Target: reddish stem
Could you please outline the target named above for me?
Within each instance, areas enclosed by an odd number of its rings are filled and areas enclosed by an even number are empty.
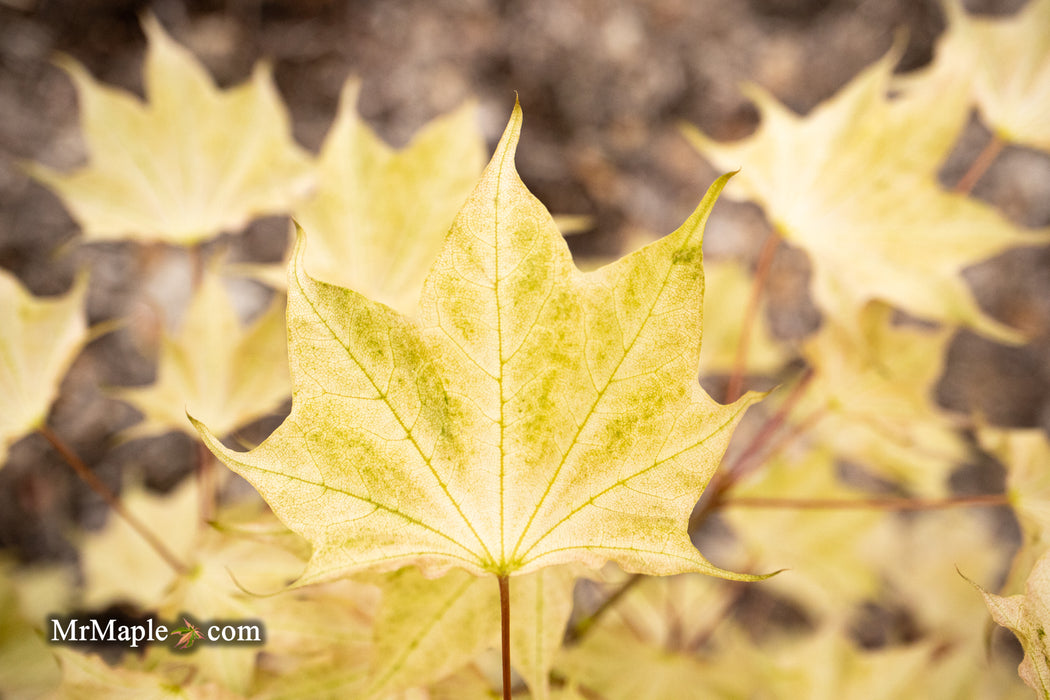
[[[968,194],[995,160],[1005,145],[1002,139],[994,133],[991,138],[986,144],[965,173],[956,184],[952,191],[961,194]]]
[[[80,478],[97,494],[130,526],[135,530],[178,575],[185,574],[188,570],[186,566],[140,520],[124,507],[121,501],[53,430],[45,424],[37,428],[41,434],[63,458]]]
[[[815,374],[812,368],[807,368],[801,379],[797,382],[778,410],[764,424],[757,435],[745,449],[734,461],[727,471],[729,479],[727,487],[738,480],[747,473],[748,461],[754,458],[767,444],[785,422],[788,416],[797,404],[814,378]]]
[[[767,508],[818,510],[874,509],[903,511],[920,510],[935,510],[959,507],[987,507],[1009,505],[1009,497],[1005,494],[981,495],[953,497],[940,499],[904,498],[829,499],[750,497],[745,496],[724,498],[720,503],[726,507]]]
[[[509,576],[501,574],[498,578],[500,598],[501,620],[501,639],[503,700],[511,700],[512,695],[511,690],[510,635],[510,609]]]
[[[737,346],[733,367],[728,381],[725,398],[725,403],[732,403],[741,395],[752,330],[756,320],[759,306],[759,301],[767,279],[775,253],[780,242],[780,236],[773,230],[767,237],[759,256],[750,296],[742,323],[740,340]]]

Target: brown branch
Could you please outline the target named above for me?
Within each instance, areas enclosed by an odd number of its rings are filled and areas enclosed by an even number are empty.
[[[186,574],[188,569],[146,525],[124,507],[120,500],[58,435],[45,423],[37,429],[40,433],[64,459],[77,475],[84,482],[97,494],[130,526],[135,530],[178,575]]]
[[[967,171],[954,186],[953,191],[960,194],[968,194],[995,160],[1005,145],[1002,139],[994,133],[982,150],[975,159]]]
[[[924,510],[935,510],[959,507],[989,507],[1009,505],[1010,501],[1006,494],[990,494],[984,495],[951,497],[942,499],[902,498],[830,499],[751,497],[744,496],[723,498],[720,503],[724,507],[735,507],[808,510],[842,510],[871,509],[905,511]]]
[[[725,398],[725,403],[732,403],[741,395],[751,335],[758,313],[759,301],[769,273],[774,256],[780,242],[780,237],[776,231],[772,231],[768,236],[759,255],[751,291],[741,328],[741,335],[736,350],[733,367],[728,381]]]

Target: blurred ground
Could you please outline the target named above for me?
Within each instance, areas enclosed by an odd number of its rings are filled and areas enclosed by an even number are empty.
[[[291,110],[297,140],[316,152],[334,115],[340,88],[349,75],[363,80],[360,109],[381,135],[399,145],[426,121],[469,98],[478,99],[485,134],[494,144],[518,93],[526,117],[518,164],[524,181],[553,212],[593,216],[595,231],[572,238],[574,254],[614,254],[631,231],[669,232],[688,214],[716,173],[680,137],[676,124],[685,119],[718,138],[742,137],[756,126],[756,112],[737,90],[743,80],[759,83],[797,111],[810,110],[889,48],[898,29],[908,33],[902,71],[927,63],[944,22],[936,0],[651,0],[509,0],[263,1],[0,0],[0,265],[16,273],[36,295],[66,291],[78,266],[91,265],[90,322],[128,317],[160,320],[139,302],[144,285],[162,285],[156,295],[178,295],[181,252],[123,244],[73,246],[78,230],[55,196],[21,174],[21,159],[69,169],[84,161],[73,88],[67,76],[48,62],[56,51],[71,54],[101,80],[141,93],[142,36],[137,13],[149,8],[177,40],[193,49],[223,86],[244,81],[257,59],[272,60],[280,92]],[[950,409],[977,409],[995,424],[1050,427],[1050,250],[1021,248],[969,272],[981,302],[993,315],[1032,334],[1033,344],[1007,349],[963,332],[953,342],[938,397]],[[193,467],[195,449],[189,439],[175,435],[118,446],[113,437],[136,418],[132,409],[102,396],[99,386],[149,383],[155,370],[136,336],[120,330],[92,343],[74,365],[52,414],[52,425],[108,483],[118,488],[123,471],[140,474],[153,486],[166,489]],[[17,444],[0,476],[0,545],[27,559],[73,558],[75,551],[66,536],[73,524],[99,524],[104,510],[97,496],[75,481],[42,438],[32,436]],[[973,192],[1026,226],[1050,225],[1050,156],[1008,147]],[[806,299],[807,265],[803,255],[782,245],[770,281],[772,325],[781,337],[799,337],[816,326],[820,317]],[[725,200],[708,228],[707,255],[754,259],[769,229],[759,209]],[[224,241],[243,260],[276,261],[282,257],[287,221],[269,218]],[[945,183],[955,182],[988,137],[976,119],[943,172]],[[970,11],[1008,14],[1024,3],[1019,0],[967,2]]]

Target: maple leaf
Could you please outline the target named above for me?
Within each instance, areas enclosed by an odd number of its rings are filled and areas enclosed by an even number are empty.
[[[477,124],[476,107],[470,103],[427,124],[404,149],[394,150],[377,137],[355,110],[360,84],[348,81],[342,92],[339,111],[319,156],[317,193],[293,209],[296,221],[311,234],[305,265],[311,275],[324,282],[352,288],[407,315],[415,312],[427,270],[439,251],[453,220],[472,190],[484,166],[484,140]]]
[[[87,286],[87,276],[80,276],[68,294],[54,298],[36,298],[26,291],[14,276],[0,268],[0,327],[4,328],[0,340],[0,410],[0,467],[5,463],[8,447],[21,437],[43,425],[52,403],[57,395],[62,377],[87,339],[87,329],[83,309]]]
[[[375,624],[375,652],[368,697],[385,697],[395,691],[422,685],[461,667],[483,650],[498,646],[500,627],[499,617],[491,614],[500,604],[498,590],[488,578],[475,577],[461,570],[454,570],[437,580],[426,580],[415,569],[405,568],[382,580],[383,602]],[[515,668],[522,674],[535,700],[550,698],[549,673],[555,654],[560,646],[572,607],[573,576],[569,566],[547,568],[518,578],[510,590],[511,654]]]
[[[746,313],[754,278],[739,261],[721,260],[716,262],[705,262],[704,336],[700,362],[703,373],[730,373],[736,361],[737,348],[743,335]],[[765,304],[760,301],[752,329],[745,366],[750,373],[769,374],[783,366],[788,356],[785,348],[778,344],[772,336],[765,320]]]
[[[16,568],[13,561],[6,556],[0,556],[0,696],[7,698],[28,698],[45,697],[59,682],[59,670],[50,646],[39,632],[41,620],[67,606],[74,573],[53,566],[44,571],[31,571]]]
[[[691,543],[686,530],[688,515],[715,469],[736,423],[758,395],[750,394],[728,407],[715,403],[697,383],[703,285],[701,242],[703,225],[728,175],[717,180],[696,210],[676,232],[618,262],[586,275],[578,271],[547,210],[525,189],[512,163],[522,121],[518,106],[479,184],[457,217],[424,287],[418,323],[354,292],[315,281],[303,269],[305,238],[300,234],[289,272],[288,328],[294,397],[291,415],[262,445],[245,454],[226,449],[200,421],[193,421],[210,450],[254,485],[282,520],[315,547],[300,585],[367,569],[388,570],[416,564],[430,578],[456,566],[478,574],[520,574],[575,560],[593,568],[613,560],[629,571],[662,574],[697,571],[751,581],[757,577],[728,573],[707,562]]]
[[[761,568],[772,562],[788,567],[792,575],[775,577],[770,582],[770,591],[801,603],[816,617],[831,619],[844,616],[851,607],[878,594],[879,573],[869,566],[864,555],[872,549],[872,531],[883,518],[880,513],[862,510],[827,511],[811,510],[729,508],[723,516],[747,552],[741,556]],[[842,483],[837,477],[832,455],[826,448],[819,447],[803,453],[777,458],[751,477],[733,487],[732,496],[752,497],[837,499],[860,498],[866,495]]]
[[[1010,18],[980,18],[969,15],[958,0],[944,0],[943,5],[948,18],[948,30],[939,43],[935,62],[929,71],[964,76],[971,81],[973,97],[986,123],[1003,140],[1050,151],[1050,120],[1047,116],[1050,105],[1050,44],[1047,40],[1047,28],[1050,24],[1050,0],[1032,0]]]
[[[62,669],[62,682],[54,696],[61,698],[95,698],[102,697],[120,700],[238,700],[244,697],[227,691],[213,683],[191,684],[184,679],[175,682],[162,673],[161,669],[143,670],[108,666],[101,658],[92,654],[83,654],[67,648],[57,647],[53,651]]]
[[[756,690],[770,688],[774,697],[795,697],[816,700],[883,700],[924,699],[929,697],[927,690],[914,691],[928,673],[935,651],[932,644],[922,643],[899,646],[887,646],[872,650],[861,648],[837,627],[828,625],[801,643],[794,640],[773,652],[773,668],[769,676],[756,683]]]
[[[133,405],[146,416],[146,421],[126,432],[126,437],[137,437],[172,430],[197,435],[186,417],[187,408],[221,434],[226,434],[271,412],[292,394],[286,360],[287,349],[283,299],[276,297],[266,311],[246,327],[241,323],[219,275],[208,269],[186,311],[177,334],[163,336],[156,383],[146,387],[122,389],[114,392],[117,397]]]
[[[818,305],[839,322],[847,325],[870,300],[881,300],[925,319],[965,325],[1000,341],[1020,342],[1019,333],[986,316],[977,305],[959,272],[964,268],[1013,246],[1044,244],[1048,236],[1022,232],[986,204],[939,188],[937,173],[968,117],[969,99],[964,81],[946,81],[939,90],[910,90],[891,100],[887,96],[898,51],[893,51],[860,74],[837,95],[805,117],[794,115],[754,85],[745,90],[758,107],[763,120],[756,134],[732,145],[712,141],[693,127],[686,127],[689,140],[719,168],[743,167],[733,184],[737,196],[759,202],[781,236],[805,250],[813,264],[813,293]]]
[[[1025,652],[1024,658],[1018,669],[1021,678],[1043,697],[1050,697],[1050,648],[1046,630],[1050,623],[1050,552],[1046,552],[1037,561],[1026,582],[1025,593],[1007,597],[991,594],[975,584],[982,595],[995,623],[1010,629],[1017,636]]]
[[[958,577],[956,567],[978,581],[996,581],[1009,561],[1009,553],[978,509],[949,509],[940,511],[921,512],[908,519],[885,519],[878,539],[870,543],[868,552],[880,569],[885,582],[911,611],[916,624],[929,635],[952,642],[956,646],[984,647],[981,635],[973,633],[986,621],[986,613],[970,587]],[[929,547],[931,542],[937,542],[936,548]]]
[[[1050,548],[1050,470],[1046,469],[1050,461],[1050,441],[1043,429],[999,429],[984,426],[977,435],[981,447],[995,456],[1006,467],[1006,493],[1021,530],[1022,546],[1015,555],[1004,589],[1010,591],[1020,590],[1025,576],[1032,570],[1037,559]]]
[[[75,81],[91,163],[75,172],[66,175],[35,164],[28,165],[31,175],[58,192],[89,240],[134,238],[187,245],[245,226],[252,217],[284,212],[310,188],[310,158],[291,140],[289,119],[273,84],[269,66],[257,65],[249,83],[221,92],[204,69],[188,51],[174,42],[151,15],[144,15],[142,23],[149,42],[144,71],[147,104],[123,91],[98,85],[81,65],[64,56],[57,61]]]
[[[562,648],[557,661],[558,672],[603,698],[616,699],[662,700],[668,698],[700,699],[718,697],[749,697],[747,690],[754,681],[754,664],[744,673],[740,672],[739,654],[707,654],[713,647],[721,647],[721,636],[730,624],[725,619],[733,602],[730,588],[709,577],[688,574],[680,576],[642,579],[596,622],[580,643]],[[608,568],[601,573],[614,581],[615,572]]]
[[[950,329],[931,329],[893,324],[893,309],[877,302],[866,305],[848,327],[831,321],[803,345],[803,354],[815,370],[815,379],[799,405],[799,415],[821,416],[814,426],[814,432],[841,457],[852,460],[925,496],[943,495],[950,469],[965,459],[966,448],[950,421],[933,401],[934,386],[942,372]]]
[[[176,628],[171,630],[171,634],[181,635],[175,646],[179,649],[190,649],[196,641],[204,638],[199,629],[199,628],[184,617],[183,619],[184,627]]]
[[[84,604],[90,607],[101,608],[119,602],[128,602],[151,609],[177,577],[172,569],[150,545],[122,518],[111,516],[103,530],[87,533],[79,543],[84,580]],[[168,494],[156,494],[134,485],[125,488],[121,500],[124,508],[142,522],[165,523],[164,542],[177,557],[187,558],[193,554],[197,533],[199,495],[196,482],[191,478]]]

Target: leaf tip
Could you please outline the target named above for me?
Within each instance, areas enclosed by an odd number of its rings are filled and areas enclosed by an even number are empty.
[[[513,158],[520,135],[523,119],[523,114],[517,94],[515,92],[515,103],[510,118],[506,127],[497,146],[493,161],[501,163],[506,155]]]
[[[294,284],[298,279],[298,271],[304,270],[307,239],[306,232],[297,220],[293,219],[294,231],[295,235],[293,245],[293,250],[289,261],[287,273],[288,289],[292,289]]]

